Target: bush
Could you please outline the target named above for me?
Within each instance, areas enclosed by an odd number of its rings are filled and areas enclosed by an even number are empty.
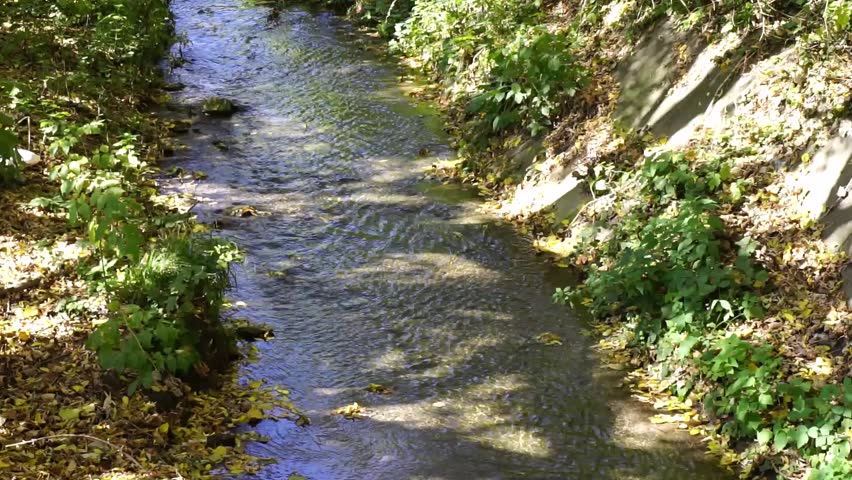
[[[593,268],[581,289],[582,295],[592,297],[591,310],[598,315],[612,314],[630,308],[639,315],[637,335],[651,344],[657,343],[666,331],[681,332],[702,331],[706,328],[716,328],[736,317],[751,318],[762,314],[759,300],[750,290],[750,284],[767,281],[767,272],[754,268],[750,261],[755,245],[748,239],[740,240],[737,252],[728,252],[723,247],[722,222],[714,213],[717,203],[708,196],[720,186],[720,177],[727,179],[723,169],[717,164],[694,170],[680,153],[664,152],[646,158],[644,166],[630,182],[637,182],[637,195],[642,198],[617,226],[611,240],[596,247],[613,255],[604,267]]]
[[[12,184],[20,180],[20,167],[18,163],[18,157],[16,149],[17,141],[17,136],[5,126],[11,122],[11,119],[0,114],[0,186]]]
[[[233,338],[225,333],[219,319],[223,291],[229,284],[229,265],[241,256],[233,243],[211,238],[174,236],[165,240],[144,255],[139,263],[134,264],[109,281],[109,289],[115,293],[110,306],[112,314],[108,321],[99,326],[89,339],[88,346],[97,351],[103,367],[121,372],[129,369],[139,375],[130,388],[147,387],[163,373],[185,375],[196,362],[217,362],[233,353]]]
[[[566,35],[543,32],[540,28],[531,28],[517,33],[514,40],[490,56],[493,66],[490,73],[490,83],[485,86],[482,93],[472,100],[470,110],[484,115],[484,121],[495,131],[520,123],[524,125],[534,135],[551,126],[550,119],[586,81],[586,72],[577,64],[571,53],[571,42]]]
[[[502,48],[508,40],[514,38],[519,27],[532,22],[540,4],[525,0],[444,0],[432,2],[417,2],[412,10],[410,18],[396,27],[396,38],[392,44],[394,49],[421,62],[425,70],[438,79],[443,79],[450,83],[461,82],[470,75],[476,75],[481,72],[475,65],[481,60],[487,60],[491,52]]]

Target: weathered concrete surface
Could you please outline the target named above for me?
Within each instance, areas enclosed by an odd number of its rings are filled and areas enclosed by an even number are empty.
[[[534,176],[536,180],[528,180],[518,187],[510,199],[501,208],[502,213],[509,216],[517,216],[540,211],[549,208],[553,209],[555,217],[554,221],[558,223],[576,213],[583,204],[590,199],[585,182],[574,176],[572,168],[563,166],[554,166],[552,171]]]
[[[812,218],[819,218],[824,225],[823,238],[826,243],[852,257],[852,121],[846,120],[841,123],[838,134],[829,140],[825,146],[818,151],[803,172],[800,183],[806,195],[802,206]],[[852,268],[846,267],[842,273],[847,303],[852,308]]]
[[[838,232],[843,230],[842,226],[852,219],[852,215],[845,212],[852,207],[852,199],[848,194],[850,180],[852,180],[852,136],[842,134],[838,134],[827,142],[813,157],[809,163],[803,170],[799,182],[805,196],[801,207],[812,219],[822,218],[826,225],[826,240],[833,244],[843,246],[849,242],[849,234],[840,238]],[[852,234],[852,224],[846,226]]]
[[[719,104],[733,105],[747,90],[750,85],[748,74],[741,79],[732,71],[724,71],[716,61],[740,43],[739,38],[732,35],[722,41],[697,49],[695,58],[687,71],[666,93],[663,99],[650,115],[647,126],[652,132],[660,136],[669,138],[669,145],[675,147],[685,145],[699,126],[719,126],[731,111],[727,108],[718,109]]]
[[[675,51],[679,38],[675,32],[671,22],[667,21],[660,24],[641,38],[634,53],[617,67],[615,77],[621,87],[615,115],[619,121],[633,129],[639,129],[645,127],[656,109],[665,100],[665,95],[677,78],[677,65]]]
[[[578,210],[588,199],[588,195],[585,190],[585,184],[573,175],[573,168],[555,162],[551,159],[544,159],[537,161],[545,151],[544,144],[540,141],[526,143],[517,148],[511,155],[510,162],[529,165],[525,179],[516,189],[511,196],[501,207],[501,213],[511,217],[537,212],[547,208],[553,208],[556,217],[554,221],[558,222],[568,217]]]
[[[620,88],[615,117],[623,126],[636,130],[647,129],[659,136],[668,138],[670,148],[681,148],[707,130],[720,131],[734,127],[733,121],[738,115],[754,115],[738,106],[763,95],[766,72],[757,63],[743,70],[746,61],[735,53],[744,40],[733,34],[710,45],[677,33],[671,24],[664,22],[643,37],[635,49],[617,68],[616,75]],[[852,120],[843,120],[836,129],[837,133],[813,153],[811,161],[801,168],[796,181],[803,194],[802,212],[824,223],[824,240],[852,257]],[[590,199],[586,182],[577,178],[573,166],[575,157],[572,153],[560,159],[561,152],[555,152],[557,159],[549,158],[532,163],[526,177],[503,207],[503,212],[510,215],[523,215],[546,209],[553,211],[557,222],[572,217],[581,206]],[[770,55],[767,64],[782,62],[794,55],[793,46]],[[852,268],[845,273],[848,297],[852,299]],[[720,67],[722,57],[731,68]],[[678,58],[692,58],[679,62]]]

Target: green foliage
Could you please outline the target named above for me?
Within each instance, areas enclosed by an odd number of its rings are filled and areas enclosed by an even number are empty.
[[[8,185],[17,182],[20,178],[20,168],[18,162],[18,155],[15,147],[18,141],[17,137],[11,129],[14,120],[0,112],[0,186]]]
[[[515,38],[518,28],[532,22],[540,3],[525,0],[448,0],[432,2],[416,2],[409,19],[397,27],[396,39],[392,44],[396,50],[422,62],[426,70],[436,76],[458,81],[464,77],[469,67],[481,58],[487,58],[490,52],[503,47],[509,39]]]
[[[184,374],[195,362],[205,360],[202,343],[208,341],[207,334],[219,335],[218,319],[223,293],[229,283],[229,264],[240,259],[235,245],[225,241],[187,236],[186,219],[152,216],[143,202],[148,190],[144,185],[149,169],[139,158],[135,147],[136,137],[128,134],[111,146],[102,145],[85,156],[71,151],[87,136],[98,133],[101,123],[93,123],[77,126],[57,122],[43,125],[53,154],[67,155],[67,160],[54,168],[50,177],[60,182],[60,198],[40,201],[41,206],[52,206],[65,212],[71,225],[85,228],[89,242],[96,248],[100,258],[86,272],[94,287],[107,293],[111,299],[109,320],[100,326],[90,338],[89,347],[97,350],[102,366],[122,372],[126,369],[138,374],[130,388],[147,387],[164,374]]]
[[[425,70],[465,102],[469,113],[474,114],[477,123],[495,131],[520,125],[535,135],[548,128],[566,99],[570,97],[585,83],[587,74],[576,62],[572,54],[573,41],[569,34],[549,32],[539,26],[541,3],[537,1],[505,0],[486,2],[479,0],[457,0],[438,2],[416,2],[409,19],[397,26],[396,38],[392,45],[398,51],[419,61]]]
[[[724,418],[730,418],[722,430],[736,438],[756,435],[763,424],[763,417],[771,407],[775,405],[777,398],[775,381],[781,362],[774,354],[771,347],[767,345],[755,346],[733,335],[722,339],[705,352],[697,365],[706,376],[720,386],[704,398],[707,409]]]
[[[626,316],[635,327],[634,338],[642,341],[636,345],[653,353],[663,375],[686,370],[694,373],[673,384],[672,393],[684,399],[700,384],[705,411],[719,420],[722,433],[733,439],[754,440],[763,453],[793,450],[814,465],[813,478],[846,478],[849,472],[850,436],[852,429],[852,378],[846,378],[842,385],[827,384],[820,387],[795,376],[784,378],[781,356],[768,344],[725,333],[733,324],[762,316],[762,307],[755,286],[764,286],[769,276],[751,262],[757,244],[747,237],[732,244],[716,212],[719,198],[729,203],[738,202],[745,184],[731,177],[729,164],[720,160],[695,167],[678,152],[660,152],[647,157],[640,171],[624,174],[614,189],[629,192],[618,222],[605,221],[614,228],[610,239],[598,242],[592,234],[580,250],[600,252],[602,259],[578,288],[558,289],[553,299],[564,302],[584,297],[593,314],[603,319],[614,314]]]
[[[219,318],[223,292],[228,286],[230,262],[240,259],[232,243],[192,235],[193,225],[189,217],[169,210],[155,200],[156,192],[149,176],[154,172],[143,160],[141,137],[156,133],[147,130],[150,120],[138,110],[151,85],[162,80],[154,67],[174,39],[167,0],[136,0],[125,2],[94,0],[61,0],[57,2],[24,2],[41,23],[33,24],[17,15],[5,15],[8,21],[0,33],[0,57],[9,60],[6,66],[28,72],[27,76],[0,81],[1,111],[15,118],[31,117],[52,166],[49,177],[59,185],[57,196],[32,200],[31,205],[65,215],[71,229],[80,235],[79,244],[87,245],[94,254],[80,264],[80,271],[94,293],[108,298],[107,320],[95,331],[87,344],[97,352],[102,365],[135,378],[129,389],[148,386],[163,375],[188,373],[195,364],[210,361],[215,349],[230,341]],[[18,141],[10,129],[11,119],[0,115],[0,153],[4,159]],[[0,180],[6,179],[5,161],[0,167]],[[0,13],[6,13],[10,5],[0,3]],[[26,56],[15,49],[27,44]]]
[[[241,257],[233,243],[211,238],[190,238],[183,236],[173,236],[164,240],[144,255],[139,262],[129,265],[107,281],[107,287],[115,293],[111,305],[113,314],[108,321],[98,327],[89,340],[88,345],[97,351],[102,365],[120,372],[129,369],[139,375],[130,388],[146,387],[163,374],[185,374],[202,356],[207,328],[197,328],[218,319],[224,289],[229,285],[229,264]]]
[[[664,152],[647,158],[643,167],[629,182],[638,184],[636,191],[644,200],[625,216],[609,241],[596,247],[613,255],[605,268],[592,268],[580,293],[593,299],[590,307],[593,313],[603,315],[630,308],[638,314],[637,335],[653,345],[667,332],[691,332],[719,326],[739,316],[750,318],[761,314],[759,303],[746,285],[767,279],[766,273],[753,267],[749,260],[754,248],[746,238],[742,241],[737,252],[726,251],[720,236],[724,225],[714,213],[718,204],[707,195],[718,189],[725,170],[716,165],[698,170],[691,167],[680,153]]]
[[[808,480],[845,480],[852,477],[852,463],[839,456],[837,456],[827,463],[813,470]]]
[[[377,32],[384,37],[388,38],[392,37],[396,25],[407,18],[415,4],[415,0],[359,0],[349,9],[349,13],[360,21],[368,24],[375,25]]]
[[[848,0],[827,0],[824,12],[824,19],[829,29],[835,32],[840,32],[847,31],[852,25],[849,20],[852,16],[852,1]]]
[[[484,115],[484,121],[496,131],[518,123],[525,125],[533,136],[550,126],[550,117],[560,109],[566,99],[574,95],[586,80],[586,72],[577,65],[571,54],[571,42],[566,35],[549,33],[537,26],[518,32],[511,42],[491,55],[492,68],[490,83],[483,88],[483,92],[471,101],[470,110]]]

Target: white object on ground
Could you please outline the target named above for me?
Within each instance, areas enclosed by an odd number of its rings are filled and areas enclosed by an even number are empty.
[[[18,148],[17,151],[20,157],[22,162],[27,165],[30,166],[36,165],[41,162],[40,156],[30,151],[23,149]]]

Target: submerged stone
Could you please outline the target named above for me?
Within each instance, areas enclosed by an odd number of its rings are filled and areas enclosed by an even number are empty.
[[[186,88],[186,85],[180,82],[168,82],[163,85],[162,89],[168,92],[173,92],[182,90]]]
[[[237,109],[236,105],[231,100],[220,97],[211,97],[204,101],[202,109],[205,114],[219,116],[228,116],[236,113]]]

